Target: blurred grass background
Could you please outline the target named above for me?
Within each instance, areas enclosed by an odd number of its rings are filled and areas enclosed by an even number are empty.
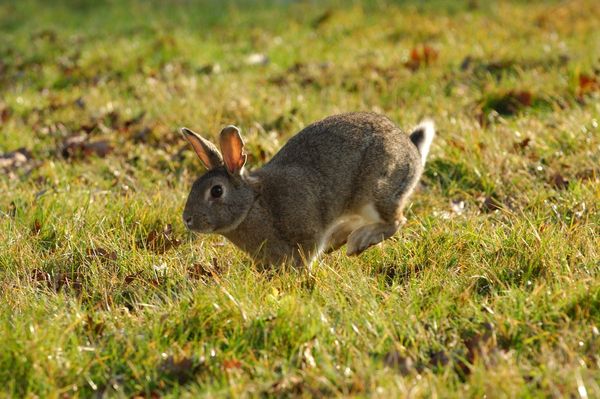
[[[598,356],[600,309],[599,217],[600,111],[600,11],[595,1],[354,1],[193,2],[189,1],[0,1],[0,333],[0,396],[41,397],[315,396],[516,397],[600,397]],[[297,130],[329,114],[364,109],[386,114],[407,130],[425,116],[434,118],[439,130],[421,185],[408,211],[408,223],[393,239],[355,259],[340,252],[325,257],[311,276],[301,271],[261,273],[230,244],[217,237],[190,235],[181,224],[181,212],[190,184],[203,170],[176,130],[184,124],[213,139],[224,124],[240,125],[248,145],[251,169],[267,161]]]

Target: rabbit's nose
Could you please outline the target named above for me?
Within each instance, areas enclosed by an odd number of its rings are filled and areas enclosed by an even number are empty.
[[[184,217],[184,224],[185,224],[187,228],[191,228],[192,226],[193,221],[193,217],[191,216]]]

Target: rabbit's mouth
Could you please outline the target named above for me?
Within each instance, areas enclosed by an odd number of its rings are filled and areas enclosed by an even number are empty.
[[[216,229],[213,227],[209,226],[203,227],[194,226],[188,227],[190,226],[186,227],[191,231],[195,233],[206,234],[214,233]]]

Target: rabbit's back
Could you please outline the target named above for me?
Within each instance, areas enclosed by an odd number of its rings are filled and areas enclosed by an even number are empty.
[[[278,189],[266,195],[273,198],[274,203],[286,204],[296,212],[298,207],[303,207],[301,214],[312,211],[311,221],[318,220],[325,225],[343,214],[363,206],[371,200],[374,192],[385,190],[391,194],[406,191],[402,183],[412,184],[413,177],[420,174],[419,153],[408,137],[394,123],[384,116],[372,113],[348,113],[331,116],[308,126],[291,138],[288,142],[262,169],[260,174],[275,184],[267,184]]]
[[[322,171],[331,170],[338,170],[343,171],[352,166],[361,167],[360,162],[365,155],[365,150],[374,145],[382,149],[381,160],[390,155],[394,158],[419,155],[417,151],[406,135],[388,118],[379,114],[363,112],[356,112],[331,116],[311,124],[306,127],[290,139],[287,143],[272,159],[266,166],[271,167],[279,167],[291,165],[301,166],[312,169],[317,168]]]

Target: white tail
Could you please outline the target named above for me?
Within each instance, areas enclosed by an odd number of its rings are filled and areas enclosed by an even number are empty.
[[[417,148],[421,156],[422,162],[424,166],[427,156],[429,152],[431,144],[435,135],[435,126],[433,120],[426,119],[421,122],[413,131],[410,135],[410,139]]]

